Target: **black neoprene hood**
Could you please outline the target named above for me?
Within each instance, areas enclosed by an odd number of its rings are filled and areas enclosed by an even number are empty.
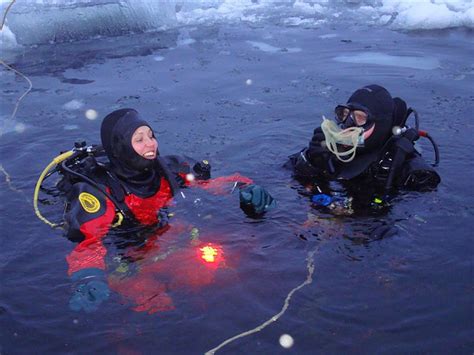
[[[347,104],[358,104],[368,109],[374,121],[391,120],[394,107],[394,103],[391,95],[384,87],[377,85],[369,85],[355,91],[350,97],[347,102]]]
[[[118,110],[114,111],[106,116],[103,121],[101,127],[101,138],[103,147],[110,161],[112,168],[120,175],[124,177],[131,175],[135,175],[145,170],[151,166],[152,162],[142,157],[134,150],[131,142],[132,136],[136,129],[142,126],[147,126],[151,128],[149,124],[144,120],[140,116],[136,110],[128,108]]]
[[[368,85],[357,90],[351,95],[347,102],[348,105],[360,105],[368,109],[370,114],[370,119],[376,124],[373,133],[366,139],[364,148],[358,149],[359,152],[365,152],[374,150],[382,146],[391,134],[394,106],[394,102],[392,96],[384,87],[377,85]]]

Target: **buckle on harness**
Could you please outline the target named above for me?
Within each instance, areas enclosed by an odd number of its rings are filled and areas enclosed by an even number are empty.
[[[111,226],[113,228],[115,228],[121,225],[124,219],[124,217],[122,213],[118,211],[119,212],[116,212],[113,222]]]

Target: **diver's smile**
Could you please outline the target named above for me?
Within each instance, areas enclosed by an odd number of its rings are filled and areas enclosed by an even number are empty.
[[[156,151],[150,151],[145,153],[144,152],[143,157],[148,159],[152,159],[156,157]]]

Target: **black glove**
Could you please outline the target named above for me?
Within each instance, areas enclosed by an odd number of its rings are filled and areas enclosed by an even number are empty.
[[[304,153],[307,160],[313,168],[318,171],[318,174],[323,175],[327,175],[332,176],[336,173],[336,169],[333,160],[334,156],[327,148],[325,143],[325,139],[326,139],[321,127],[319,127],[314,130],[313,136],[307,148]]]
[[[203,160],[198,162],[193,166],[193,169],[195,176],[197,180],[209,180],[211,176],[211,166],[207,160]]]
[[[242,209],[246,213],[252,215],[260,215],[276,206],[276,202],[270,194],[262,187],[258,185],[251,184],[241,189],[239,195],[240,201],[240,205]]]
[[[83,310],[88,313],[96,310],[102,302],[108,299],[110,294],[110,290],[106,282],[104,273],[102,270],[95,268],[86,268],[88,269],[83,269],[77,272],[72,275],[72,280],[75,281],[75,290],[69,302],[69,307],[71,310],[78,311]]]

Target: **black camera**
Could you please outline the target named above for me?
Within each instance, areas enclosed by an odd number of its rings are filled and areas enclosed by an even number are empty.
[[[198,162],[193,166],[193,170],[196,178],[200,180],[206,180],[210,179],[211,175],[211,166],[207,160],[203,160]]]

